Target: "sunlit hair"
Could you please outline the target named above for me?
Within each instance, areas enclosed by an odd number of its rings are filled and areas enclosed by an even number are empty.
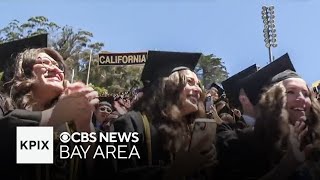
[[[281,156],[281,153],[285,152],[287,148],[288,137],[290,132],[289,125],[289,114],[286,108],[286,90],[283,84],[283,82],[279,82],[265,89],[257,106],[257,117],[255,127],[255,136],[259,145],[261,149],[274,158]],[[302,140],[301,147],[303,147],[310,143],[314,143],[320,140],[320,109],[319,102],[311,94],[309,88],[309,96],[311,100],[311,106],[310,113],[307,118],[306,124],[308,125],[308,132],[304,139]]]
[[[172,152],[177,151],[182,145],[181,143],[185,142],[186,138],[188,132],[191,124],[198,117],[205,117],[204,102],[205,95],[202,91],[201,97],[198,103],[198,111],[189,114],[185,116],[182,115],[180,108],[182,106],[182,102],[181,98],[182,92],[187,83],[187,78],[186,76],[187,70],[182,70],[173,73],[168,77],[160,79],[149,86],[145,87],[142,97],[133,105],[133,109],[146,113],[150,120],[159,130],[162,136],[161,137],[163,141],[164,148]]]
[[[33,67],[40,52],[41,53],[46,53],[55,60],[58,64],[62,65],[66,70],[66,66],[61,55],[56,51],[52,49],[48,48],[37,48],[35,49],[28,49],[18,54],[16,58],[15,65],[15,69],[13,78],[8,82],[4,84],[4,89],[9,91],[9,96],[11,100],[11,103],[14,108],[25,109],[35,103],[33,97],[32,99],[31,90],[32,86],[35,82],[36,78],[33,72]],[[52,103],[49,103],[48,106],[52,106]]]
[[[219,92],[217,88],[213,87],[211,87],[208,91],[207,89],[207,94],[210,93],[211,95],[215,92],[218,93]]]

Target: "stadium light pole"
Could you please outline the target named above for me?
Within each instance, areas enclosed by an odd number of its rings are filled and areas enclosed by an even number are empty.
[[[276,37],[277,37],[276,33],[275,22],[275,17],[274,6],[263,6],[262,9],[262,17],[264,25],[264,29],[263,29],[265,45],[268,49],[269,53],[269,61],[270,63],[273,61],[272,48],[278,47],[277,46],[277,41]]]

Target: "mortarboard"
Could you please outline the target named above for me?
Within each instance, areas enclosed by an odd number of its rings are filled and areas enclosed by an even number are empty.
[[[249,76],[241,80],[241,88],[243,88],[246,94],[250,100],[253,105],[257,104],[260,98],[261,93],[263,92],[263,88],[268,86],[276,82],[282,78],[282,75],[280,76],[281,78],[275,78],[275,80],[271,81],[273,77],[276,77],[276,75],[287,70],[295,71],[295,69],[292,63],[288,54],[289,53],[287,53],[282,56]]]
[[[112,107],[112,105],[114,102],[114,100],[112,96],[100,96],[99,99],[99,105],[106,105]]]
[[[232,76],[222,82],[222,85],[224,89],[226,95],[229,101],[229,104],[235,107],[239,107],[240,105],[239,98],[239,94],[240,88],[239,84],[238,84],[240,80],[254,73],[258,70],[258,67],[254,64]]]
[[[47,47],[47,34],[39,34],[41,35],[34,36],[27,38],[22,39],[4,43],[0,44],[0,71],[4,71],[3,80],[6,81],[10,79],[13,75],[14,68],[13,66],[15,62],[15,57],[16,57],[18,53],[22,52],[27,49],[34,48],[42,48]]]
[[[181,70],[185,69],[189,69],[192,71],[194,70],[196,65],[197,65],[198,61],[202,54],[200,53],[181,52],[159,51],[148,51],[147,59],[142,72],[141,79],[141,80],[145,86],[146,85],[155,81],[163,77],[168,77],[172,72]]]
[[[112,108],[112,106],[109,102],[105,101],[101,101],[100,103],[99,101],[99,106],[103,106],[101,105],[107,106],[111,108]]]
[[[212,83],[209,89],[213,88],[213,87],[217,89],[218,91],[218,93],[219,97],[223,95],[224,93],[224,89],[217,83]]]
[[[278,82],[282,81],[289,78],[302,78],[294,71],[290,70],[286,70],[278,74],[273,77],[272,78],[270,82],[270,84],[274,84]]]

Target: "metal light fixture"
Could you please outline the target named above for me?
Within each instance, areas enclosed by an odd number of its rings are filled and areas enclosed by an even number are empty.
[[[263,6],[262,9],[262,17],[264,25],[264,29],[263,29],[265,45],[268,49],[269,53],[269,61],[271,62],[273,61],[272,54],[272,48],[278,47],[277,46],[277,39],[275,21],[275,17],[274,6]]]

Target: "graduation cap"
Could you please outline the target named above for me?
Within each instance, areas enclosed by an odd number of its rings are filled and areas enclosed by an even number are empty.
[[[216,83],[212,83],[209,89],[214,88],[216,88],[218,92],[219,97],[223,95],[224,94],[224,90],[220,85]]]
[[[302,78],[294,71],[290,70],[286,70],[272,77],[271,82],[270,80],[270,84],[274,84],[278,82],[282,81],[289,78]]]
[[[288,72],[295,72],[295,69],[292,63],[288,54],[289,53],[287,53],[282,56],[259,70],[255,73],[254,73],[247,77],[241,80],[240,84],[243,89],[253,105],[257,104],[260,98],[261,93],[263,92],[263,88],[271,85],[282,80],[284,80],[283,77],[287,77],[288,78],[293,74]],[[284,72],[284,74],[279,74],[280,73],[281,73]],[[292,70],[290,71],[285,71],[287,70]],[[278,73],[279,75],[281,75],[277,77]]]
[[[224,81],[222,83],[223,88],[231,106],[238,107],[240,106],[239,97],[240,86],[239,85],[240,80],[254,73],[258,70],[258,67],[254,64],[245,69],[230,77]]]
[[[202,54],[200,53],[181,52],[159,51],[148,51],[148,56],[141,76],[141,80],[145,86],[148,84],[158,80],[160,78],[167,77],[173,72],[185,69],[189,69],[192,71],[194,70],[196,65],[197,65],[198,61]]]
[[[99,99],[99,105],[106,105],[112,107],[112,105],[114,102],[114,98],[111,96],[100,96]]]
[[[10,80],[13,75],[15,59],[18,53],[22,52],[27,49],[36,48],[40,48],[47,47],[47,34],[39,34],[41,35],[34,36],[27,38],[22,39],[4,43],[0,45],[0,71],[4,71],[3,80],[4,81]]]

